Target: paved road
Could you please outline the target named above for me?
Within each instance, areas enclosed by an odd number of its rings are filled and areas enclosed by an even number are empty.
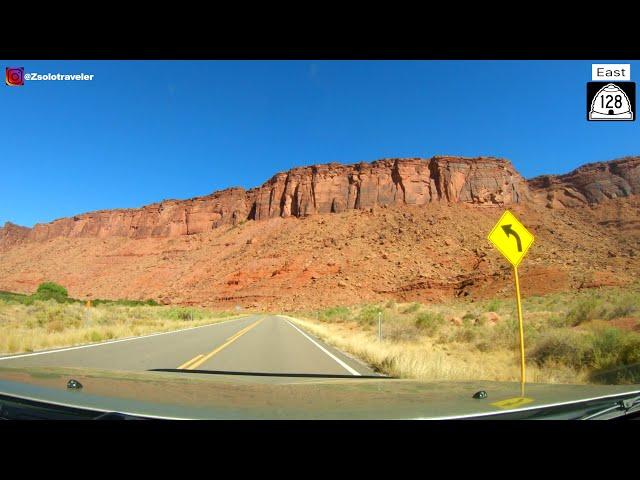
[[[212,325],[185,330],[91,345],[0,358],[0,366],[16,367],[37,366],[78,367],[134,371],[164,368],[249,372],[356,375],[374,375],[373,371],[363,364],[314,338],[285,318],[277,316],[253,315]]]

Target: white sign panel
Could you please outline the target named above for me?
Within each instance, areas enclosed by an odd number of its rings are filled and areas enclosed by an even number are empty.
[[[592,81],[631,81],[630,64],[592,64]]]

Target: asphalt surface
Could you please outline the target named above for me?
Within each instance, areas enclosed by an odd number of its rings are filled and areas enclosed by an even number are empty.
[[[303,331],[287,319],[279,316],[253,315],[202,327],[83,346],[17,355],[0,358],[0,366],[15,367],[49,366],[56,367],[74,367],[133,371],[180,368],[189,370],[206,370],[261,373],[327,374],[332,375],[376,375],[373,371],[362,363],[327,345]]]

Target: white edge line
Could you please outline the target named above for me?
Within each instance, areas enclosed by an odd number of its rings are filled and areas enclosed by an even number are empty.
[[[361,376],[361,373],[360,373],[341,360],[326,349],[317,342],[303,331],[293,324],[287,318],[281,317],[285,319],[289,325],[290,325],[294,328],[300,333],[304,336],[321,350],[334,360],[341,366],[347,370],[350,373],[355,376]]]
[[[0,361],[20,358],[41,355],[51,354],[85,348],[97,347],[112,344],[143,339],[156,336],[172,334],[223,324],[248,318],[252,315],[248,315],[243,317],[208,324],[199,326],[165,332],[154,333],[141,336],[130,337],[102,342],[75,346],[71,347],[66,347],[50,350],[46,350],[23,354],[4,356],[0,357]]]

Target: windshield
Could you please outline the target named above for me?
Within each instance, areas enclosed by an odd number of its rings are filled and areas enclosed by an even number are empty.
[[[102,411],[127,408],[100,404],[129,393],[145,391],[148,406],[168,401],[188,412],[223,388],[228,397],[272,405],[281,416],[318,415],[331,404],[334,417],[351,418],[360,408],[373,418],[430,418],[519,409],[638,392],[640,381],[640,156],[634,78],[639,62],[551,61],[219,61],[6,61],[1,103],[10,114],[1,116],[4,158],[0,196],[0,394],[53,401],[45,387],[100,397],[92,405]],[[163,394],[142,388],[150,378],[168,382]]]

